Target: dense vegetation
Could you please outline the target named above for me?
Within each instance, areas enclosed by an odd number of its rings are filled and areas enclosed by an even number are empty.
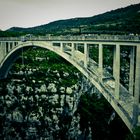
[[[22,34],[19,32],[20,33],[8,31],[1,31],[0,29],[0,37],[15,37],[23,35],[24,34]]]
[[[113,110],[106,100],[101,95],[100,99],[96,94],[89,95],[88,92],[81,97],[80,102],[78,108],[78,112],[80,113],[81,119],[81,129],[82,129],[86,132],[84,133],[88,133],[88,128],[90,125],[92,132],[92,139],[99,140],[125,140],[127,136],[129,133],[129,131],[117,114],[116,114],[114,119],[110,121],[109,120],[111,115],[109,114],[113,114]]]
[[[7,30],[9,32],[0,32],[0,36],[7,36],[9,33],[9,36],[16,33],[17,35],[26,34],[30,34],[41,35],[52,34],[56,35],[63,34],[71,34],[96,33],[101,34],[99,33],[114,34],[128,34],[132,33],[136,34],[140,34],[140,4],[134,4],[136,5],[131,5],[127,7],[114,10],[98,15],[92,17],[74,18],[66,20],[61,20],[52,22],[48,24],[38,26],[30,28],[24,28],[14,27]]]

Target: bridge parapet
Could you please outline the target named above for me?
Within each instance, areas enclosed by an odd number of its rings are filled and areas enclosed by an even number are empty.
[[[36,36],[38,37],[34,36],[26,37],[26,35],[21,37],[2,37],[1,36],[0,41],[50,41],[48,40],[53,41],[57,41],[55,40],[62,41],[77,41],[75,40],[80,41],[86,41],[90,40],[91,42],[91,40],[104,41],[116,41],[125,42],[127,41],[132,42],[130,41],[136,42],[140,42],[140,35],[105,35],[89,34],[85,35],[87,34],[83,35],[76,36],[74,35],[69,35],[61,36],[63,35],[57,36],[50,35],[42,36]]]

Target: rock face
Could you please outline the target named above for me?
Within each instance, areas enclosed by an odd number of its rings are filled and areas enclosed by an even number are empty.
[[[80,123],[79,125],[80,118],[79,114],[75,113],[76,112],[80,97],[83,91],[88,89],[87,85],[83,78],[81,78],[78,83],[68,87],[58,86],[56,82],[45,83],[42,81],[38,82],[42,84],[35,85],[36,80],[32,80],[32,86],[27,83],[29,82],[24,79],[24,83],[21,84],[18,82],[23,80],[12,80],[8,82],[5,88],[0,87],[1,97],[0,95],[1,109],[0,115],[1,121],[4,117],[6,119],[2,121],[5,125],[0,126],[3,128],[0,136],[7,139],[13,139],[16,135],[17,139],[24,139],[22,138],[31,139],[70,139],[81,139],[85,135],[80,129]],[[68,79],[69,73],[64,73],[63,76]],[[91,133],[90,133],[87,139],[91,139],[90,137]],[[55,72],[60,76],[59,71]],[[21,71],[20,74],[21,76]]]
[[[76,71],[64,64],[59,65],[57,62],[60,62],[60,58],[53,56],[51,59],[51,55],[41,51],[34,51],[35,48],[30,51],[29,56],[25,55],[24,59],[27,60],[28,64],[22,67],[18,64],[15,70],[11,70],[10,75],[11,79],[9,78],[5,81],[0,82],[0,139],[10,140],[14,140],[16,139],[20,140],[24,139],[29,140],[35,139],[40,140],[60,140],[64,139],[73,140],[90,140],[96,136],[96,130],[99,135],[98,130],[102,130],[101,133],[105,131],[105,135],[101,135],[104,137],[108,133],[107,129],[102,129],[102,125],[97,129],[95,126],[100,123],[106,128],[105,126],[111,123],[113,117],[111,116],[107,124],[102,121],[103,119],[106,123],[107,118],[104,115],[104,118],[99,117],[103,115],[97,112],[95,108],[103,110],[106,115],[110,114],[110,109],[105,109],[104,103],[100,105],[94,100],[101,99],[101,95],[93,85],[83,77]],[[88,100],[83,99],[84,104],[82,104],[82,98],[80,99],[82,94],[86,95],[90,95]],[[96,99],[89,102],[89,98],[93,97],[93,93],[97,93]],[[126,68],[121,68],[121,72],[126,72],[128,66],[126,64]],[[112,71],[111,66],[107,66],[108,71]],[[126,76],[121,76],[125,78],[123,81],[127,80],[128,76],[126,73]],[[114,87],[114,83],[112,83],[112,88]],[[100,118],[99,122],[96,118]],[[38,58],[34,59],[36,55]],[[89,122],[89,115],[91,120]],[[126,58],[126,55],[122,56]],[[100,137],[98,138],[96,139],[101,139]],[[38,53],[41,52],[41,55]],[[89,107],[89,110],[86,108]],[[81,111],[83,108],[83,112]]]

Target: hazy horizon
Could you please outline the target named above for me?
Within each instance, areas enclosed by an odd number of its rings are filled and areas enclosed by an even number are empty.
[[[5,1],[0,0],[0,20],[1,18],[0,25],[0,29],[2,30],[6,30],[12,27],[17,27],[26,28],[38,26],[45,24],[47,24],[54,21],[68,19],[72,18],[89,17],[97,15],[113,10],[131,5],[140,3],[139,0],[119,0],[117,1],[113,0],[109,0],[105,2],[102,0],[85,0],[87,1],[81,0],[31,0],[3,0]]]

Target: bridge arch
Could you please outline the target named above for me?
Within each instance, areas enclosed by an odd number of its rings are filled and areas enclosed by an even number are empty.
[[[9,52],[3,60],[0,65],[0,78],[6,78],[9,70],[11,67],[14,61],[18,58],[22,51],[22,49],[23,47],[25,51],[27,49],[30,47],[37,47],[44,48],[53,52],[57,54],[66,60],[79,70],[97,89],[101,92],[106,99],[112,106],[122,119],[131,131],[134,126],[133,121],[129,113],[123,107],[121,103],[118,99],[116,99],[115,95],[113,95],[111,91],[108,91],[104,85],[104,83],[98,80],[98,82],[94,77],[94,75],[90,72],[86,66],[82,66],[74,59],[72,55],[70,55],[64,51],[63,50],[60,44],[60,47],[56,46],[58,47],[53,46],[53,42],[45,41],[29,41],[25,42],[21,42],[10,51]],[[73,50],[70,51],[73,53]],[[86,51],[84,52],[87,52],[87,48]]]

